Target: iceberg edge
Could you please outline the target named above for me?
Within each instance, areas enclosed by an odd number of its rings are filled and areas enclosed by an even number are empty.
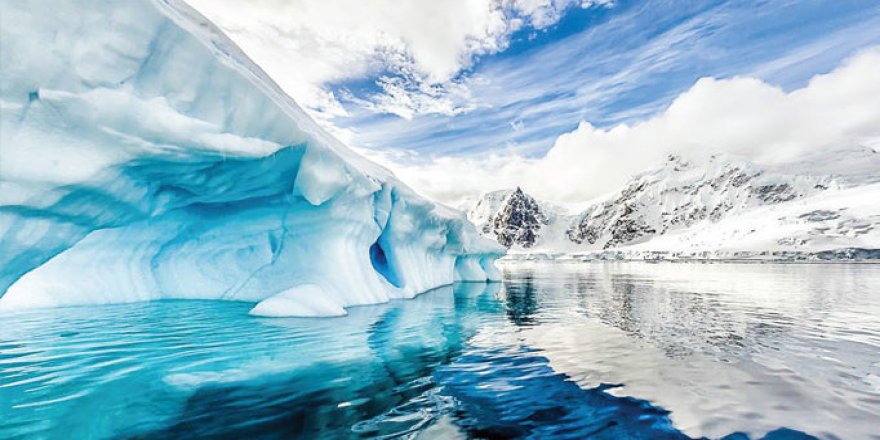
[[[345,307],[404,298],[456,281],[498,280],[499,274],[493,263],[506,250],[479,235],[463,214],[425,200],[383,168],[360,157],[320,128],[215,26],[179,0],[119,2],[92,9],[85,2],[40,0],[6,7],[3,14],[0,86],[0,257],[0,310],[127,302],[175,298],[216,299],[256,302],[259,316],[338,315]],[[36,13],[54,9],[51,17]]]

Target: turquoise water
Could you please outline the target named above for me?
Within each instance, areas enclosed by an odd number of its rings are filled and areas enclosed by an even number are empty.
[[[251,303],[178,301],[42,310],[0,316],[0,438],[444,438],[811,438],[880,439],[880,265],[672,264],[610,263],[583,264],[537,263],[506,267],[503,284],[464,284],[438,289],[413,299],[350,309],[348,317],[319,319],[262,319],[247,316]]]

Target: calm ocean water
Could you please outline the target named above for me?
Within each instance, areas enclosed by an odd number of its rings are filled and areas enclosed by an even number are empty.
[[[422,438],[807,438],[880,439],[880,265],[832,264],[526,263],[506,266],[504,283],[456,285],[431,291],[414,299],[349,309],[348,317],[319,319],[261,319],[248,316],[249,303],[176,301],[31,311],[0,316],[0,438]]]

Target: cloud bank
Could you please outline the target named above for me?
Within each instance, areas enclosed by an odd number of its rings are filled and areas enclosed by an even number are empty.
[[[378,92],[369,97],[366,102],[371,110],[410,118],[416,114],[454,114],[467,109],[467,93],[462,93],[460,72],[469,67],[477,56],[500,52],[508,45],[510,34],[526,26],[541,29],[556,23],[568,8],[610,3],[610,0],[446,0],[440,1],[354,0],[258,0],[243,2],[236,0],[189,0],[191,4],[220,27],[289,94],[316,117],[324,119],[347,114],[337,98],[327,86],[333,83],[378,75]]]
[[[703,78],[675,99],[668,108],[643,122],[600,130],[584,120],[575,130],[558,137],[545,156],[537,158],[495,153],[483,156],[439,157],[424,162],[407,153],[363,150],[365,154],[390,168],[418,191],[437,200],[454,205],[487,191],[518,186],[542,199],[563,202],[585,201],[616,189],[635,173],[660,163],[667,154],[726,153],[747,157],[759,163],[780,164],[823,149],[852,147],[876,142],[880,135],[880,47],[873,47],[852,57],[828,74],[816,75],[802,88],[788,92],[749,76],[724,79]]]

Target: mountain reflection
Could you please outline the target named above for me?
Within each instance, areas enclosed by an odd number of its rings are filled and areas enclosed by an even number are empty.
[[[880,372],[880,265],[597,264],[535,263],[505,267],[503,283],[458,283],[405,300],[348,309],[347,317],[324,319],[266,319],[247,316],[251,304],[213,301],[173,301],[48,310],[0,316],[0,438],[414,438],[700,438],[809,438],[805,432],[840,438],[869,438],[876,433],[880,394],[875,382]]]

